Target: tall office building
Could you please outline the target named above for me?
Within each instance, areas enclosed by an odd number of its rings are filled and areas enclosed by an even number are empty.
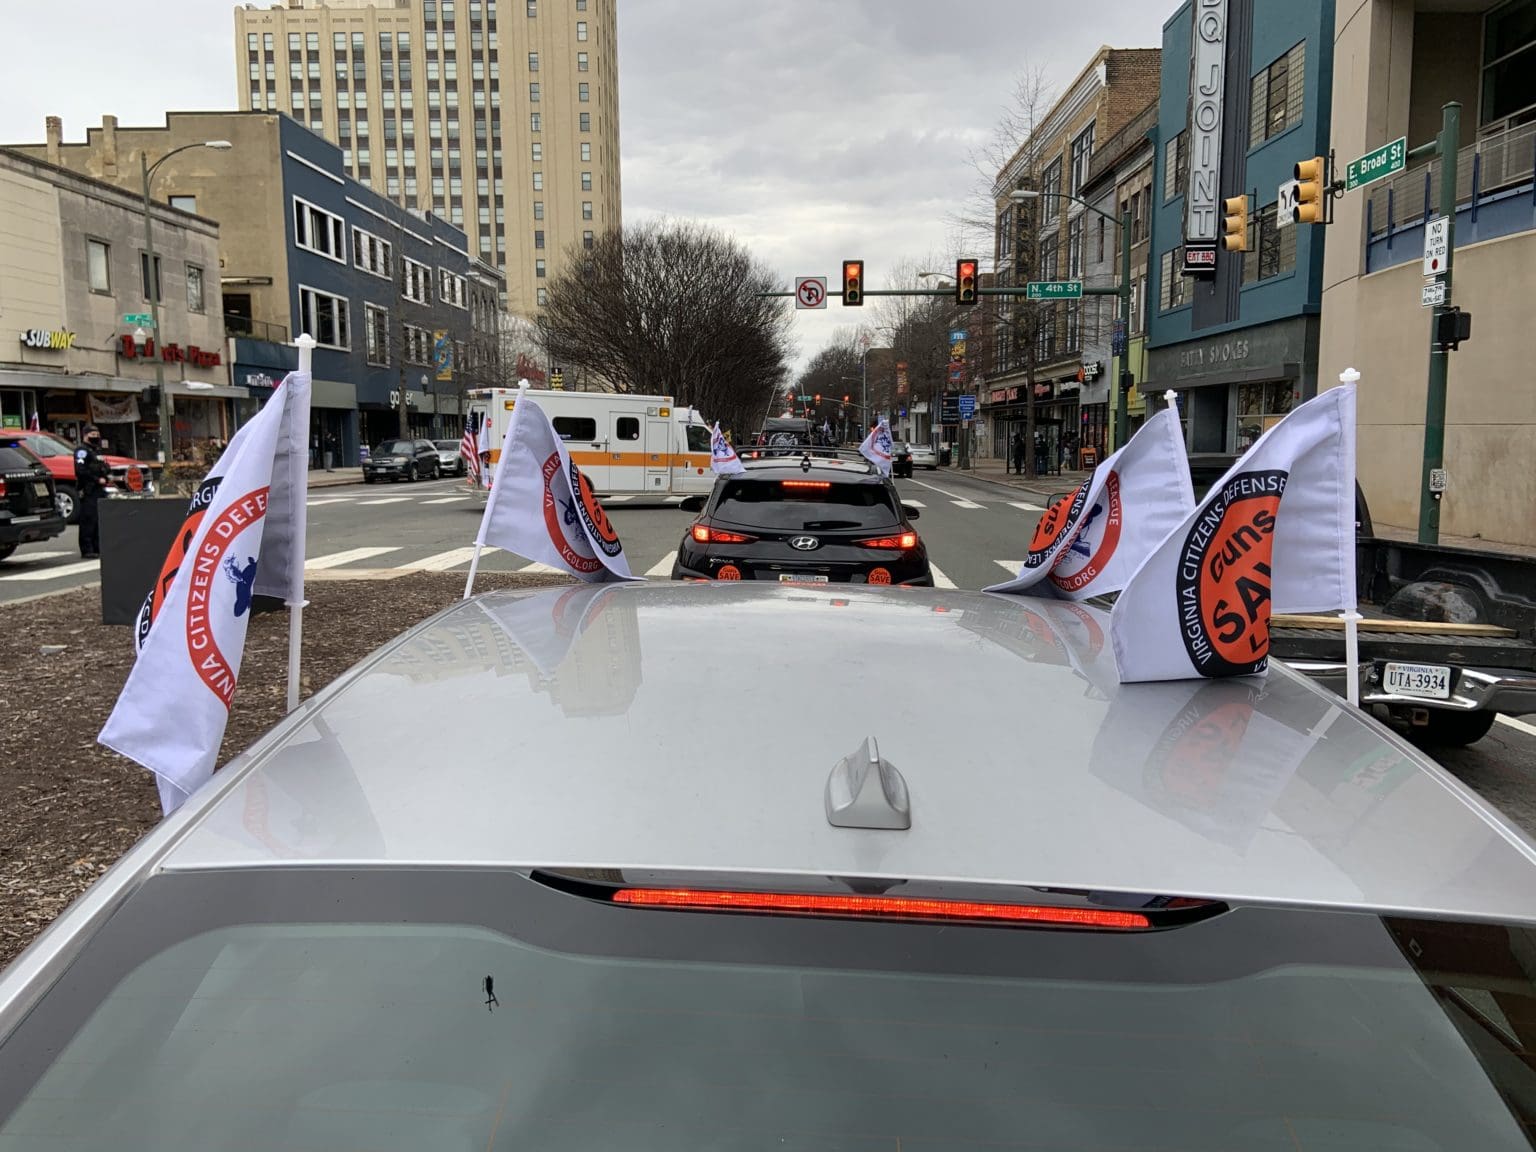
[[[269,8],[247,5],[234,11],[241,108],[285,112],[340,145],[349,172],[394,200],[432,212],[465,229],[473,252],[505,271],[508,311],[533,318],[572,246],[590,246],[599,232],[621,227],[615,0],[499,0],[458,0],[291,0]]]

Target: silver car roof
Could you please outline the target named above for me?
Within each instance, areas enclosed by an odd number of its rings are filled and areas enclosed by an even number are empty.
[[[1528,920],[1536,919],[1536,847],[1462,785],[1388,731],[1283,667],[1262,678],[1121,685],[1115,681],[1106,613],[1084,605],[956,591],[692,584],[586,585],[478,596],[431,619],[363,663],[208,785],[158,867],[179,870],[326,864],[530,866],[863,876],[1093,889]],[[904,832],[830,826],[823,796],[833,766],[871,737],[908,785],[912,826]]]

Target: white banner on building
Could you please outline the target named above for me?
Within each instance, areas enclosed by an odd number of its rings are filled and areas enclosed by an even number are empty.
[[[88,398],[89,413],[91,421],[96,424],[136,423],[141,419],[137,394],[111,395],[100,395],[92,393]]]

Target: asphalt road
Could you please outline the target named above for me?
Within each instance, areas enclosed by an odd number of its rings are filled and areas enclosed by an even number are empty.
[[[482,506],[461,481],[445,480],[406,485],[354,485],[313,490],[309,499],[308,569],[335,572],[374,569],[467,571]],[[938,586],[976,590],[1014,575],[1044,503],[1017,490],[939,470],[896,481],[904,501],[920,509],[916,525],[926,541]],[[1490,734],[1472,747],[1437,754],[1441,763],[1536,836],[1536,715],[1501,719]],[[80,561],[74,528],[49,542],[24,546],[0,566],[0,604],[98,581],[98,561]],[[678,543],[691,518],[673,503],[645,507],[621,497],[603,502],[625,546],[632,572],[667,580]],[[482,569],[495,571],[536,570],[526,559],[492,549],[481,560]],[[1006,698],[1007,686],[999,686],[1000,698]]]

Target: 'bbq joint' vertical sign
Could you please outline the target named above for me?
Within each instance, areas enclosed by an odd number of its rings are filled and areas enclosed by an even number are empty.
[[[1227,22],[1227,0],[1195,0],[1192,45],[1189,132],[1189,184],[1186,194],[1185,253],[1184,274],[1209,275],[1215,270],[1220,211],[1219,186]]]

